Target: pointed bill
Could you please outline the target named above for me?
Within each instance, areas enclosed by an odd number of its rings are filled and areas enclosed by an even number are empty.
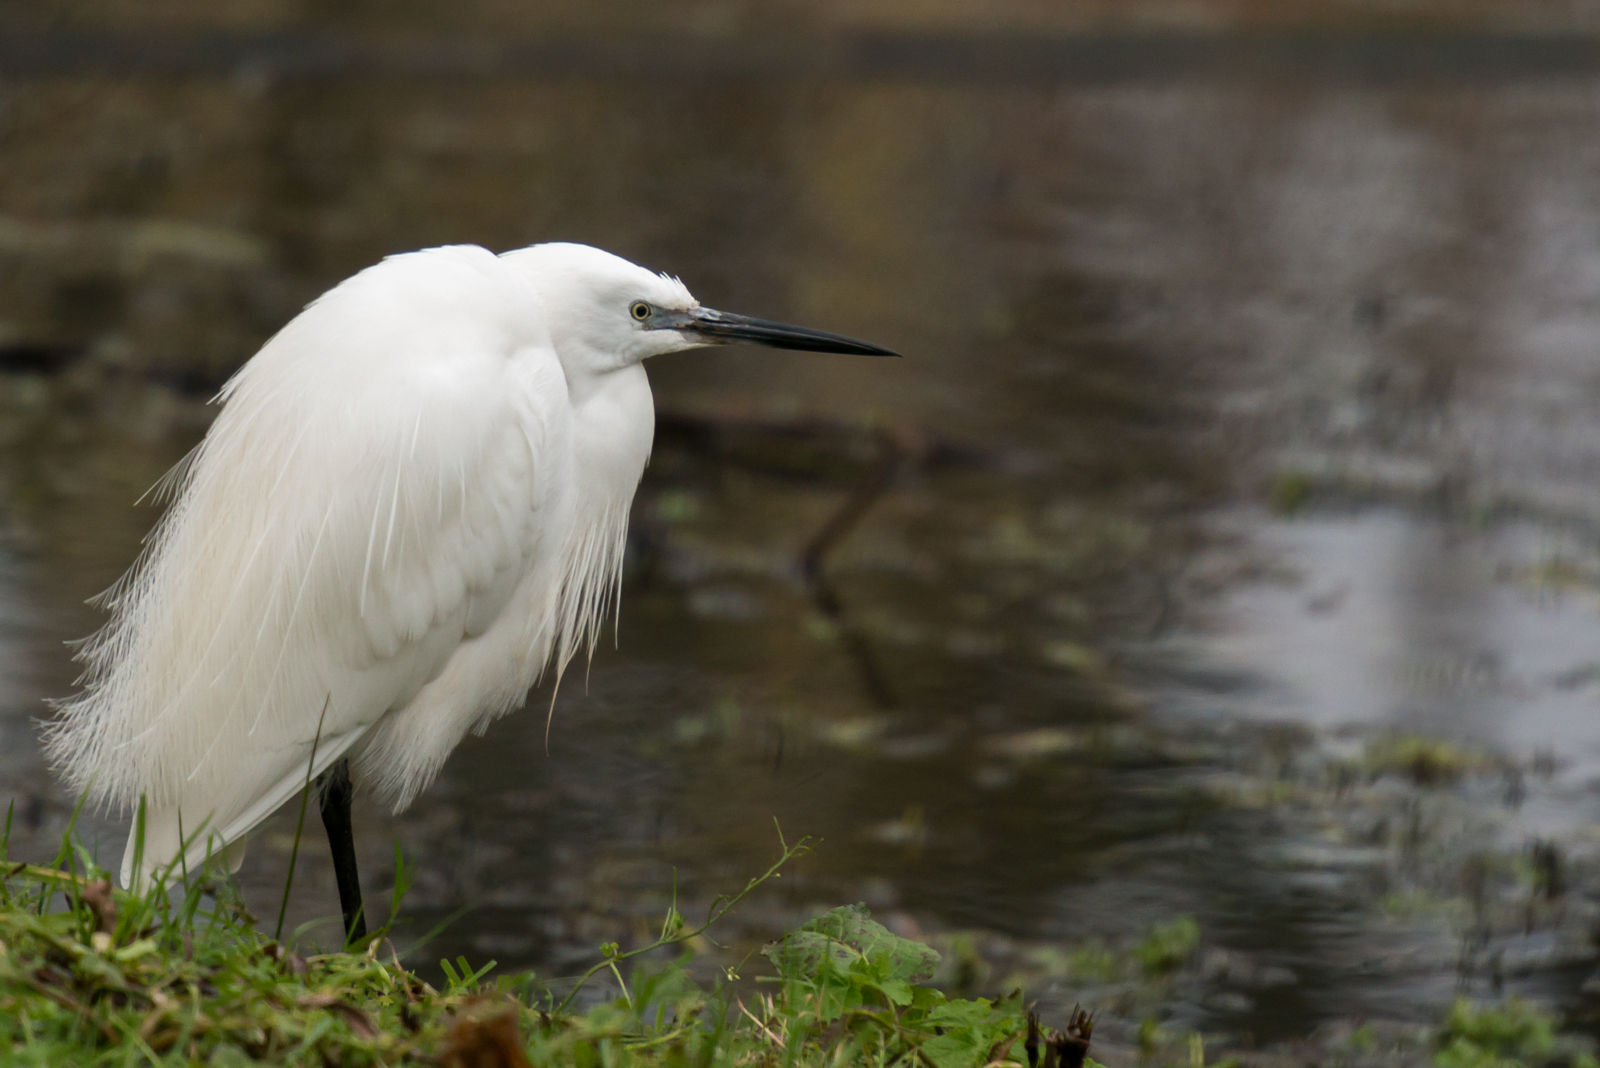
[[[709,344],[746,342],[780,349],[887,357],[899,357],[899,353],[865,341],[837,334],[700,307],[686,310],[665,312],[657,315],[647,328],[676,330],[694,336]]]

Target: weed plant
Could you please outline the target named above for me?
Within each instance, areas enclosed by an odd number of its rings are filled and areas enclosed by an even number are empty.
[[[691,977],[689,952],[666,964],[641,961],[693,940],[809,845],[783,843],[780,859],[737,893],[714,901],[704,924],[691,924],[673,903],[654,942],[628,951],[609,943],[562,1001],[535,974],[489,979],[494,961],[475,968],[464,959],[441,962],[446,979],[441,989],[424,982],[401,962],[388,937],[407,885],[400,856],[389,922],[344,952],[300,956],[295,933],[285,940],[264,934],[229,880],[212,872],[167,871],[140,895],[119,891],[68,831],[54,864],[37,866],[6,861],[9,815],[0,843],[0,1065],[390,1065],[621,1068],[666,1066],[924,1066],[928,1068],[1075,1068],[1084,1063],[1092,1020],[1077,1013],[1067,1034],[1039,1033],[1017,994],[999,1001],[950,999],[924,984],[939,956],[929,947],[892,935],[859,906],[840,908],[808,923],[764,950],[777,972],[747,1001],[726,984],[708,989]],[[604,970],[621,994],[579,1011],[578,994]]]

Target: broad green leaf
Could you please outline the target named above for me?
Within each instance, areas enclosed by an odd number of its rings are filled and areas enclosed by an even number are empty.
[[[872,919],[864,903],[837,908],[804,924],[794,932],[763,950],[785,979],[813,979],[822,971],[824,960],[830,960],[842,970],[849,969],[858,959],[869,962],[883,979],[912,983],[924,982],[931,977],[939,961],[939,954],[929,947],[895,935]]]
[[[931,1061],[935,1068],[973,1068],[984,1063],[988,1052],[988,1044],[967,1031],[951,1031],[925,1041],[920,1048],[923,1054]]]
[[[928,1015],[929,1021],[937,1025],[948,1028],[971,1028],[988,1020],[991,1014],[990,1004],[981,998],[977,1000],[959,1000],[946,1003],[931,1010]]]
[[[905,1006],[911,1004],[913,997],[912,988],[910,984],[900,980],[889,979],[876,984],[889,1000],[898,1005]]]

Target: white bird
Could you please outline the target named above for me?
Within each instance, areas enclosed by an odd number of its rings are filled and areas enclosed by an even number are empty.
[[[541,244],[497,256],[477,246],[449,246],[389,257],[331,289],[285,326],[220,391],[221,411],[202,442],[156,488],[173,500],[134,566],[102,599],[110,621],[82,647],[82,691],[61,703],[46,733],[47,754],[68,785],[103,806],[146,808],[142,856],[131,832],[120,871],[123,886],[137,886],[178,860],[192,868],[222,851],[236,870],[246,834],[314,779],[324,779],[323,804],[348,932],[363,933],[349,819],[351,775],[402,810],[429,784],[460,739],[520,705],[547,669],[558,674],[579,650],[592,650],[604,618],[616,609],[629,508],[651,450],[655,417],[644,359],[705,345],[745,340],[778,348],[895,356],[865,341],[703,309],[681,282],[582,244]]]

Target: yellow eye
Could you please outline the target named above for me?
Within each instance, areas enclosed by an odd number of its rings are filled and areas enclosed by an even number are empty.
[[[644,321],[651,317],[652,309],[648,303],[641,301],[635,301],[630,308],[630,315],[637,321]]]

